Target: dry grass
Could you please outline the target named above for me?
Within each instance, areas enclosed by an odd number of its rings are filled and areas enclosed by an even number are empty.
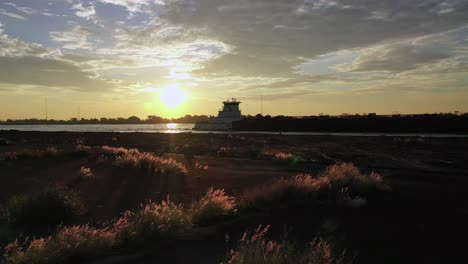
[[[129,151],[128,153],[123,155],[116,158],[113,164],[118,167],[126,167],[144,169],[151,170],[158,174],[182,175],[187,173],[187,170],[183,164],[173,159],[166,159],[155,155],[150,153],[141,153],[137,151]]]
[[[299,175],[292,178],[279,180],[271,184],[247,193],[238,201],[233,197],[228,195],[221,189],[210,188],[204,197],[197,201],[188,209],[167,199],[160,203],[148,202],[135,212],[127,211],[121,217],[106,228],[99,229],[86,226],[74,226],[59,230],[55,235],[22,243],[15,241],[7,246],[5,256],[6,263],[65,263],[72,258],[81,257],[115,248],[123,247],[130,243],[141,245],[162,238],[174,238],[193,229],[195,225],[215,220],[234,213],[239,209],[264,208],[279,206],[289,206],[300,203],[307,203],[336,201],[337,197],[345,197],[362,204],[363,195],[373,190],[383,190],[388,188],[380,175],[373,173],[363,175],[352,163],[341,163],[329,167],[317,177],[309,175]],[[253,234],[245,233],[236,250],[232,250],[225,263],[279,263],[283,264],[290,263],[336,264],[343,263],[343,255],[334,255],[330,245],[320,240],[315,240],[305,249],[298,249],[286,241],[276,242],[265,238],[268,228],[259,227]],[[155,161],[152,156],[133,151],[116,150],[122,159],[118,160],[133,167],[152,167]]]
[[[239,242],[238,248],[230,252],[225,263],[230,264],[248,264],[252,263],[259,264],[337,264],[344,263],[344,253],[338,255],[334,254],[330,245],[324,241],[320,240],[315,240],[310,243],[309,247],[302,251],[297,249],[291,244],[284,240],[280,242],[278,242],[266,239],[265,236],[268,231],[270,226],[264,228],[260,225],[253,234],[246,232]]]
[[[116,245],[115,233],[107,229],[99,229],[93,228],[87,225],[83,226],[73,226],[64,228],[58,231],[55,235],[44,238],[35,239],[21,243],[17,240],[11,243],[6,246],[4,256],[7,263],[23,264],[58,263],[67,263],[70,258],[88,256],[98,254],[102,254],[102,251],[111,248]]]
[[[356,197],[364,197],[371,193],[379,191],[388,190],[389,188],[383,181],[383,177],[376,173],[363,174],[352,163],[340,163],[329,167],[317,177],[309,175],[298,175],[294,177],[286,179],[280,179],[272,183],[244,193],[240,200],[239,207],[243,209],[252,208],[287,207],[293,205],[311,203],[319,201],[333,201],[344,198],[353,200]]]
[[[43,150],[25,150],[18,152],[7,152],[0,154],[0,160],[10,161],[15,160],[37,159],[47,158],[56,156],[63,152],[54,147],[49,147]]]
[[[234,197],[227,195],[223,189],[215,189],[211,187],[208,191],[206,195],[192,205],[192,211],[194,222],[199,223],[204,223],[218,219],[221,217],[226,216],[236,211],[236,200]]]
[[[127,210],[123,215],[114,225],[114,229],[120,239],[126,241],[143,240],[149,237],[169,236],[173,236],[181,232],[188,230],[192,227],[192,219],[190,214],[185,211],[182,205],[173,203],[168,199],[159,203],[150,202],[142,207],[140,210],[135,213]]]
[[[125,212],[122,217],[108,227],[104,228],[94,228],[87,225],[81,226],[74,226],[63,228],[49,237],[30,240],[27,239],[22,242],[16,241],[7,245],[3,256],[6,263],[68,263],[70,259],[84,256],[89,257],[95,255],[102,255],[108,250],[115,248],[121,247],[126,243],[136,243],[141,242],[145,243],[152,239],[162,237],[172,237],[184,232],[192,228],[191,215],[179,204],[175,204],[168,199],[159,203],[150,202],[135,213],[130,211]]]
[[[82,166],[80,169],[80,170],[79,174],[81,178],[86,179],[93,178],[95,177],[93,172],[92,171],[89,167]]]

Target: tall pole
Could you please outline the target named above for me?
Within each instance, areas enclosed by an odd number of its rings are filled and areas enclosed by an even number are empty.
[[[80,106],[78,103],[78,120],[80,120]]]
[[[45,115],[47,121],[48,119],[48,107],[47,96],[45,99]]]
[[[263,97],[261,94],[261,115],[263,115]]]

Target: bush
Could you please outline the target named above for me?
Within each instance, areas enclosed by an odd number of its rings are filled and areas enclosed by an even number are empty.
[[[5,208],[5,212],[7,223],[11,225],[33,228],[42,228],[54,226],[63,223],[67,223],[73,220],[77,217],[85,213],[85,207],[83,202],[76,193],[67,188],[59,186],[50,187],[35,195],[29,196],[16,196],[9,199],[6,204]]]
[[[285,241],[278,242],[266,239],[265,236],[270,226],[266,226],[263,230],[261,224],[252,235],[246,231],[240,241],[237,249],[230,252],[225,263],[232,264],[248,264],[252,263],[259,264],[337,264],[344,263],[344,253],[337,255],[334,254],[330,245],[324,241],[320,240],[315,240],[304,250],[297,250],[292,244]]]
[[[362,174],[352,163],[340,163],[328,167],[324,172],[317,177],[309,175],[298,175],[294,177],[286,179],[281,179],[269,184],[244,193],[241,198],[239,207],[244,209],[251,208],[262,208],[290,206],[300,204],[313,203],[319,201],[336,201],[344,198],[348,199],[352,199],[356,197],[362,197],[374,192],[389,190],[389,187],[383,181],[383,177],[376,173]]]
[[[87,225],[82,226],[74,226],[61,229],[55,235],[44,238],[35,239],[21,243],[17,240],[11,243],[6,246],[4,256],[7,263],[14,263],[19,264],[23,263],[28,264],[32,263],[36,264],[45,263],[67,263],[71,258],[78,257],[88,256],[101,253],[104,250],[111,248],[116,245],[115,233],[107,229],[99,229],[93,228]]]
[[[199,223],[205,223],[219,218],[230,214],[236,211],[235,204],[236,199],[233,197],[226,194],[223,189],[214,189],[211,187],[208,191],[206,195],[198,201],[194,203],[192,207],[192,211],[194,222]]]

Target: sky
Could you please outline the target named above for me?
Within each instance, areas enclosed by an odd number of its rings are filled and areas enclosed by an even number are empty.
[[[468,0],[187,0],[0,0],[0,119],[45,118],[45,99],[49,118],[66,119],[73,117],[119,117],[156,115],[164,117],[177,117],[197,114],[216,115],[224,99],[234,97],[240,99],[242,114],[307,115],[375,112],[379,114],[403,113],[468,112]],[[176,107],[169,107],[160,100],[164,89],[174,89],[185,94],[185,101]]]

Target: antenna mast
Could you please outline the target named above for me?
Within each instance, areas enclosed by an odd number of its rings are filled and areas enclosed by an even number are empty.
[[[263,115],[263,97],[261,94],[261,115]]]
[[[47,121],[48,119],[48,107],[47,96],[45,99],[45,115]]]

